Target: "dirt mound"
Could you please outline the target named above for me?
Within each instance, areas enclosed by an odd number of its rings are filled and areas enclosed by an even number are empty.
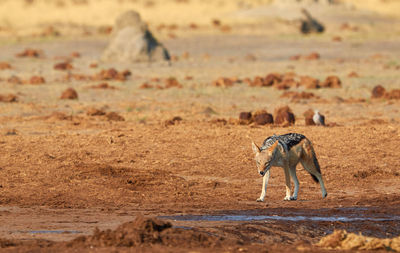
[[[117,19],[113,31],[112,39],[110,43],[103,53],[101,60],[106,61],[133,62],[138,62],[160,60],[170,60],[169,54],[166,48],[162,44],[158,42],[141,19],[140,14],[132,10],[124,13],[119,17]]]
[[[303,115],[304,115],[305,119],[305,124],[306,126],[315,125],[315,123],[313,119],[314,113],[315,112],[311,109],[307,109],[309,110],[305,111]]]
[[[10,94],[4,95],[0,94],[0,102],[17,102],[17,100],[18,100],[16,95],[12,94]]]
[[[288,91],[286,92],[285,92],[279,97],[284,98],[289,98],[293,101],[304,99],[318,98],[314,93],[308,92],[302,92]]]
[[[264,110],[259,110],[261,111],[257,111],[252,114],[252,118],[253,122],[255,122],[256,125],[261,125],[272,124],[274,123],[273,116],[266,111]]]
[[[344,230],[336,230],[331,234],[322,238],[317,245],[321,247],[330,249],[351,250],[386,250],[391,251],[400,252],[400,236],[390,239],[384,239],[364,236],[360,234],[349,233]]]
[[[78,94],[75,89],[71,88],[66,89],[62,94],[61,93],[60,99],[78,99]]]
[[[341,86],[341,80],[336,76],[328,76],[325,81],[321,84],[321,87],[328,88],[340,88]]]
[[[274,113],[275,123],[275,124],[280,125],[286,126],[287,125],[294,125],[295,123],[295,116],[291,110],[288,106],[282,106],[284,107],[277,108]]]
[[[395,89],[388,91],[382,86],[380,85],[378,85],[374,87],[371,93],[371,98],[378,98],[395,99],[400,99],[400,89]]]
[[[176,246],[188,248],[191,247],[205,247],[216,246],[222,238],[213,237],[204,233],[188,230],[173,228],[171,223],[155,218],[146,218],[140,215],[133,221],[122,224],[114,230],[107,230],[101,231],[97,228],[92,236],[81,236],[71,241],[66,245],[69,247],[108,247],[112,246],[117,247],[128,247],[147,246],[155,244],[159,244],[167,246]]]

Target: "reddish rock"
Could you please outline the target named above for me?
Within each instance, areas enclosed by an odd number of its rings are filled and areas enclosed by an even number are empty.
[[[125,121],[125,118],[118,114],[119,113],[114,112],[110,112],[106,114],[107,119],[110,121]]]
[[[12,77],[8,78],[7,82],[11,83],[12,84],[21,84],[22,82],[22,80],[17,76],[10,76]]]
[[[400,99],[400,89],[394,89],[389,92],[386,92],[385,94],[385,98],[390,99]]]
[[[257,59],[257,57],[252,54],[248,54],[243,58],[247,61],[256,61]]]
[[[107,83],[100,83],[100,84],[92,86],[89,88],[98,89],[113,89],[111,90],[118,89],[114,86],[110,85]]]
[[[69,70],[73,69],[73,67],[70,63],[66,62],[60,62],[62,63],[58,63],[54,65],[54,69],[57,70]]]
[[[315,89],[320,88],[320,83],[318,79],[308,76],[301,76],[299,85],[304,87],[308,89]]]
[[[261,110],[253,113],[253,115],[252,120],[256,123],[254,124],[261,125],[272,124],[274,123],[273,116],[266,111],[265,110]]]
[[[78,52],[72,52],[71,55],[71,57],[76,58],[80,58],[81,56],[82,55]]]
[[[78,94],[75,89],[71,88],[69,88],[65,90],[61,95],[60,99],[78,99]]]
[[[328,76],[325,81],[321,84],[321,87],[328,88],[340,88],[341,86],[341,80],[336,76]]]
[[[92,63],[88,66],[91,68],[97,68],[98,66],[98,64],[96,63]]]
[[[359,77],[358,73],[357,73],[353,71],[349,73],[348,76],[350,78],[358,78]]]
[[[279,97],[284,98],[289,98],[293,100],[306,99],[316,98],[315,94],[310,92],[302,92],[288,91],[286,92],[285,92]]]
[[[385,96],[386,90],[383,86],[379,85],[378,85],[374,87],[372,91],[371,98],[381,98]]]
[[[239,120],[242,120],[251,121],[252,117],[252,116],[251,112],[240,112],[239,116]]]
[[[291,110],[288,106],[282,106],[284,107],[276,108],[274,114],[275,124],[282,125],[286,125],[284,126],[290,125],[294,125],[295,123],[295,117]]]
[[[103,70],[102,70],[92,78],[95,80],[112,80],[125,81],[130,74],[131,76],[131,72],[128,70],[122,71],[124,72],[119,72],[113,68],[109,68],[111,69]]]
[[[11,69],[12,68],[10,64],[6,62],[0,62],[0,70]]]
[[[307,109],[309,110],[305,111],[303,115],[304,115],[305,119],[305,125],[308,126],[315,125],[315,123],[313,119],[314,113],[315,112],[311,109]]]
[[[221,77],[219,78],[211,84],[214,86],[219,87],[229,87],[233,86],[234,82],[229,78]]]
[[[306,60],[316,60],[320,59],[320,57],[319,53],[315,52],[312,52],[312,53],[304,57]]]
[[[290,57],[289,60],[295,61],[300,60],[301,56],[302,55],[294,55]]]
[[[341,42],[342,41],[342,37],[338,36],[334,36],[332,39],[332,41],[337,42]]]
[[[267,75],[264,80],[264,85],[262,86],[269,86],[276,85],[276,84],[281,82],[282,80],[282,75],[278,73],[271,73]]]
[[[26,49],[22,52],[16,54],[17,57],[31,57],[36,58],[41,57],[43,56],[43,52],[42,51],[29,48]]]
[[[12,94],[10,94],[4,95],[0,94],[0,102],[17,102],[17,96]]]
[[[165,86],[163,87],[168,88],[182,88],[183,86],[178,82],[176,78],[172,77],[166,79],[164,80]]]
[[[182,121],[182,118],[180,116],[176,116],[172,118],[173,119],[167,120],[163,123],[165,124],[163,125],[167,126],[175,125]]]
[[[101,116],[107,114],[102,110],[94,108],[89,108],[86,112],[87,115],[90,116]]]
[[[43,84],[45,83],[45,79],[43,77],[39,76],[32,76],[29,81],[29,85],[30,84],[36,85]]]
[[[145,82],[145,83],[142,84],[138,87],[141,89],[149,89],[154,88],[154,86],[150,84]]]

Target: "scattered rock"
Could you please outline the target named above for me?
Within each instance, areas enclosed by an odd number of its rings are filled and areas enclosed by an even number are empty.
[[[164,123],[165,126],[167,126],[175,125],[182,121],[182,118],[178,116],[173,117],[172,119],[168,120],[167,119]]]
[[[385,98],[390,99],[400,99],[400,89],[394,89],[390,91],[385,93]]]
[[[384,97],[385,93],[386,95],[386,90],[383,86],[379,85],[378,85],[374,87],[372,91],[371,98],[380,98]]]
[[[95,89],[112,89],[110,90],[118,89],[114,86],[110,85],[107,83],[101,83],[97,85],[90,86],[90,88]]]
[[[292,100],[309,99],[313,98],[317,98],[314,93],[308,92],[303,92],[305,91],[299,92],[292,91],[288,91],[286,92],[285,92],[279,97],[284,98],[290,98]]]
[[[90,116],[101,116],[107,114],[102,110],[94,108],[89,108],[86,112],[87,115]]]
[[[73,69],[73,66],[68,62],[60,62],[62,63],[58,63],[54,65],[54,69],[57,70],[69,70]]]
[[[332,41],[337,42],[341,42],[342,41],[342,37],[338,36],[334,36],[333,38],[332,36]]]
[[[223,88],[232,87],[234,85],[234,81],[233,81],[229,78],[221,77],[217,79],[218,80],[212,82],[212,85],[218,87],[225,87]]]
[[[104,61],[137,62],[150,61],[165,60],[169,61],[170,57],[167,49],[162,44],[157,41],[146,25],[141,19],[140,14],[132,10],[124,13],[116,19],[116,23],[114,27],[111,41],[103,53],[101,59]]]
[[[42,51],[29,48],[26,49],[22,52],[16,54],[17,57],[27,57],[38,58],[43,56],[43,52]]]
[[[69,88],[65,90],[62,94],[60,98],[61,99],[78,99],[78,94],[75,89],[71,88]]]
[[[0,70],[11,69],[12,68],[10,64],[6,62],[0,62]]]
[[[252,120],[252,116],[251,112],[240,112],[239,116],[239,120],[247,121],[251,121]]]
[[[303,115],[304,115],[305,119],[305,124],[306,126],[310,126],[315,125],[315,123],[313,119],[314,113],[315,112],[311,109],[307,109],[309,110],[305,111]]]
[[[321,87],[328,88],[340,88],[341,86],[341,80],[336,76],[328,76],[325,81],[321,84]]]
[[[45,79],[43,77],[39,76],[32,76],[29,81],[29,85],[30,84],[36,85],[43,84],[45,83]]]
[[[276,108],[274,114],[275,124],[280,125],[287,126],[296,124],[295,123],[295,116],[291,110],[288,106],[282,106],[284,107]]]
[[[97,68],[98,67],[98,63],[92,63],[88,66],[91,68]]]
[[[71,57],[76,58],[80,58],[81,56],[81,54],[80,53],[75,51],[76,52],[72,52],[71,55]]]
[[[272,124],[274,123],[273,116],[266,111],[264,110],[258,110],[260,111],[255,111],[252,116],[252,118],[256,125],[261,125]]]
[[[319,53],[315,52],[312,52],[312,53],[306,56],[305,57],[306,60],[316,60],[320,59],[320,57]]]
[[[126,71],[119,72],[115,69],[113,68],[109,68],[111,69],[104,70],[104,69],[102,70],[91,79],[96,80],[110,80],[125,81],[131,74],[132,73],[128,70],[124,70]]]
[[[182,84],[179,83],[176,78],[172,77],[165,79],[164,83],[165,83],[164,89],[165,88],[181,88],[183,87]]]
[[[12,76],[9,78],[8,78],[7,82],[8,82],[12,84],[21,84],[22,82],[22,80],[17,76],[14,75]]]
[[[243,58],[247,61],[256,61],[257,59],[257,57],[252,54],[248,54]]]
[[[11,136],[19,134],[18,133],[16,129],[7,129],[1,132],[3,132],[3,135],[7,136]]]
[[[357,72],[352,71],[352,73],[351,71],[348,75],[349,78],[358,78],[359,76]]]
[[[380,85],[378,85],[374,87],[372,91],[371,98],[380,98],[384,97],[385,93],[386,93],[386,89],[382,86]]]
[[[118,114],[119,113],[114,112],[110,112],[106,114],[106,118],[110,121],[125,121],[125,118]]]
[[[17,102],[17,96],[13,94],[9,94],[5,95],[0,94],[0,102],[9,102],[7,103],[13,102]]]
[[[302,86],[308,89],[316,89],[320,88],[320,81],[318,79],[308,76],[301,76],[300,79],[300,86]]]
[[[154,88],[154,86],[146,82],[142,84],[138,87],[141,89],[149,89]]]
[[[290,57],[289,60],[295,61],[300,60],[301,56],[302,55],[294,55]]]

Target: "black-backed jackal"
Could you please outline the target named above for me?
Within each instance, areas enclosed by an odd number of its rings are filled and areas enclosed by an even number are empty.
[[[260,148],[252,141],[252,148],[255,154],[255,158],[259,174],[263,177],[263,183],[261,196],[256,200],[260,202],[264,201],[265,195],[270,173],[270,166],[282,167],[284,170],[286,182],[286,195],[284,200],[296,200],[298,195],[299,183],[296,173],[296,167],[299,162],[301,163],[305,170],[309,172],[314,180],[320,184],[323,198],[327,197],[327,194],[322,177],[320,167],[311,142],[303,135],[295,133],[290,133],[283,135],[273,135],[264,140],[263,144]],[[294,193],[291,195],[290,177],[292,177],[294,184]]]

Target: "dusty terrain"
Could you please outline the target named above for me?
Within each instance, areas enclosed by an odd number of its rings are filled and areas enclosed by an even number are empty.
[[[371,0],[362,8],[356,4],[350,8],[351,0],[340,6],[311,6],[328,28],[324,34],[302,36],[295,22],[270,16],[269,1],[249,1],[248,5],[221,4],[221,13],[213,9],[204,16],[205,5],[198,1],[167,1],[172,12],[160,21],[161,4],[157,1],[124,1],[96,23],[96,14],[58,17],[54,12],[83,12],[87,9],[105,10],[111,6],[106,0],[93,7],[93,1],[58,1],[61,5],[39,1],[1,1],[0,6],[15,9],[21,15],[33,16],[31,24],[4,14],[0,32],[0,146],[0,247],[2,252],[83,252],[185,252],[189,251],[208,252],[318,252],[327,250],[316,245],[320,239],[338,229],[380,238],[392,238],[400,235],[400,100],[393,97],[371,98],[371,90],[381,84],[388,92],[400,86],[400,20],[391,9],[397,7],[397,1],[387,1],[375,5]],[[264,203],[256,202],[261,190],[262,179],[257,173],[251,146],[252,139],[259,145],[268,135],[300,132],[313,141],[329,196],[322,200],[319,186],[300,165],[296,170],[301,184],[298,201],[283,201],[285,190],[283,169],[273,167]],[[143,12],[149,26],[172,54],[172,63],[100,63],[99,58],[109,39],[108,28],[119,11],[133,7]],[[295,77],[310,76],[323,82],[328,76],[338,76],[342,87],[313,89],[291,87],[288,91],[311,92],[315,95],[307,99],[279,98],[285,91],[271,87],[253,87],[247,82],[272,73]],[[287,104],[297,117],[293,126],[238,124],[239,113],[264,109],[270,113]],[[326,118],[327,127],[305,125],[303,113],[310,108],[319,110]],[[74,88],[77,99],[59,99],[66,88]],[[188,9],[195,9],[192,16],[183,14],[173,22],[169,15],[178,15]],[[102,71],[113,68],[121,74],[110,78]],[[27,49],[34,49],[38,55],[17,57]],[[218,78],[233,80],[231,85],[218,86]],[[44,8],[52,12],[47,18],[36,14]],[[314,51],[320,55],[317,59],[306,59]],[[296,10],[290,7],[283,16]],[[176,5],[183,7],[182,12],[176,11]]]

